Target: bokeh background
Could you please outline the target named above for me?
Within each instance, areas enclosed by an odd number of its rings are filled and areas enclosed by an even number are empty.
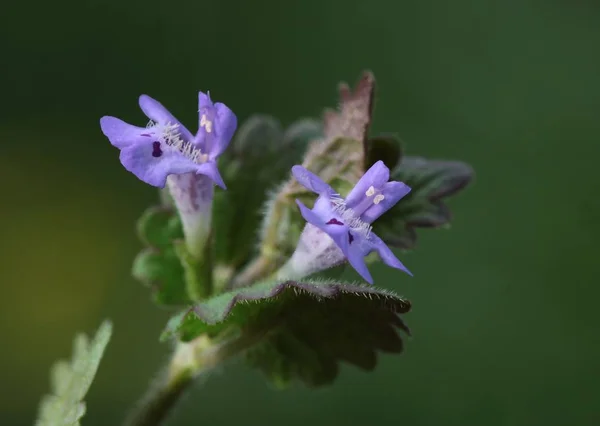
[[[259,374],[238,363],[193,389],[178,409],[170,425],[415,425],[559,426],[600,425],[597,246],[600,223],[598,162],[600,126],[600,5],[592,0],[443,0],[350,2],[346,0],[252,1],[61,0],[49,2],[35,0],[2,5],[0,89],[0,289],[0,425],[9,426],[32,425],[39,397],[48,390],[48,368],[57,359],[69,355],[75,331],[92,332],[106,316],[112,318],[116,330],[88,399],[86,426],[117,425],[167,357],[168,348],[156,340],[168,314],[151,306],[148,291],[130,277],[130,263],[140,247],[134,233],[134,221],[158,194],[121,168],[117,152],[101,134],[97,120],[106,113],[141,124],[146,122],[136,103],[140,92],[156,97],[191,128],[196,128],[196,91],[209,89],[215,99],[224,101],[243,119],[256,112],[274,114],[286,124],[301,116],[318,116],[324,106],[335,105],[337,81],[356,81],[363,69],[373,69],[379,85],[373,132],[396,131],[406,140],[409,153],[471,162],[478,174],[474,185],[450,203],[456,216],[451,231],[421,231],[417,250],[402,258],[416,276],[412,279],[383,267],[374,267],[375,281],[412,299],[415,308],[407,318],[415,334],[403,356],[384,356],[372,375],[347,366],[334,386],[314,392],[299,386],[280,393],[267,386]]]

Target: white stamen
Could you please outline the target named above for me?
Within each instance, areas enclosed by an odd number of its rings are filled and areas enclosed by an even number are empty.
[[[170,122],[164,125],[157,124],[151,120],[146,127],[149,130],[155,130],[150,133],[153,134],[157,134],[159,141],[176,150],[192,161],[199,164],[204,163],[208,158],[206,154],[203,154],[201,150],[197,148],[190,142],[182,139],[178,130],[179,124],[171,124]],[[207,126],[211,127],[212,123],[208,120]]]
[[[331,200],[335,212],[340,215],[342,221],[356,232],[360,234],[365,238],[368,238],[372,229],[371,225],[361,220],[359,216],[350,208],[348,208],[343,198],[337,197],[332,197]]]
[[[367,190],[364,197],[355,205],[353,205],[353,208],[358,217],[366,211],[373,205],[379,204],[385,197],[380,189],[378,189],[371,185]]]
[[[212,121],[208,119],[207,118],[205,114],[204,113],[201,117],[200,123],[200,127],[204,127],[207,133],[211,133],[212,131]]]
[[[380,203],[381,201],[385,199],[385,196],[383,194],[379,194],[374,198],[373,203],[376,205]]]

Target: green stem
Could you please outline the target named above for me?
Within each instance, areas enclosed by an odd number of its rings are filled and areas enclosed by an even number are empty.
[[[189,343],[178,343],[171,360],[166,369],[141,400],[137,407],[125,421],[125,426],[157,426],[162,425],[181,397],[198,376],[209,371],[234,356],[254,345],[263,335],[248,335],[244,334],[224,342],[214,343],[205,336],[200,337]]]

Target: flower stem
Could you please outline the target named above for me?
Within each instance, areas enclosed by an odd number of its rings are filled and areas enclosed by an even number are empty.
[[[178,343],[169,364],[139,403],[137,407],[128,417],[125,422],[125,426],[158,426],[163,424],[181,397],[198,376],[208,372],[225,361],[249,348],[262,338],[263,334],[242,334],[223,342],[214,342],[205,336],[201,336],[189,343]]]

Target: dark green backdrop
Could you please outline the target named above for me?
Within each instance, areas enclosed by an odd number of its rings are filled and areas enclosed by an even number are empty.
[[[413,299],[415,309],[407,318],[415,334],[401,357],[384,356],[373,375],[347,367],[334,387],[314,392],[298,387],[279,394],[265,385],[258,373],[239,365],[210,377],[206,387],[196,387],[179,409],[171,425],[314,425],[542,426],[600,425],[597,308],[600,292],[596,277],[600,210],[598,177],[600,84],[600,6],[591,0],[433,0],[352,2],[340,0],[169,1],[36,0],[2,5],[0,87],[0,279],[2,294],[0,301],[0,425],[32,425],[39,397],[48,390],[48,369],[53,361],[68,354],[75,330],[92,331],[105,316],[114,319],[115,333],[90,394],[85,426],[116,425],[168,354],[156,338],[168,315],[150,305],[148,291],[129,277],[130,262],[140,247],[134,235],[134,219],[157,195],[120,166],[117,152],[101,134],[97,120],[106,113],[144,124],[136,99],[141,92],[157,98],[195,130],[197,90],[210,90],[215,100],[223,100],[243,119],[253,112],[272,113],[287,123],[298,116],[319,114],[323,106],[334,105],[338,80],[355,81],[362,69],[373,69],[379,83],[374,131],[397,131],[407,143],[409,153],[469,161],[478,173],[475,184],[451,203],[456,216],[451,231],[422,231],[417,251],[402,257],[414,278],[380,267],[374,268],[375,280]]]

